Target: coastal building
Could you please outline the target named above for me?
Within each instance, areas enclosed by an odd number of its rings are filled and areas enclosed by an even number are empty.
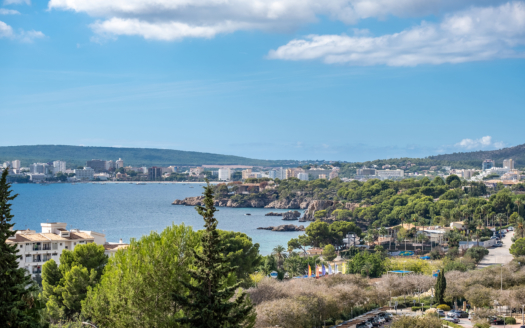
[[[252,169],[250,168],[246,169],[241,171],[242,176],[242,180],[244,180],[250,178],[251,172],[252,174]]]
[[[285,176],[286,180],[287,179],[294,177],[295,177],[295,170],[290,168],[291,169],[286,169]]]
[[[514,180],[518,181],[521,180],[521,175],[520,175],[518,170],[512,170],[506,173],[501,176],[501,180]]]
[[[95,172],[100,173],[98,172],[103,172],[107,171],[106,166],[106,161],[96,159],[92,159],[92,160],[87,161],[86,166],[92,168]]]
[[[19,170],[21,166],[20,161],[21,160],[13,160],[11,163],[11,167],[16,170]]]
[[[66,171],[66,162],[64,161],[54,161],[53,164],[53,173],[56,174],[60,172],[65,173]]]
[[[95,170],[89,167],[84,167],[84,169],[75,169],[74,171],[75,175],[78,180],[93,180],[94,178]]]
[[[361,176],[369,176],[376,175],[376,170],[372,168],[363,168],[361,169],[357,169],[356,171],[356,175]]]
[[[274,168],[274,169],[269,171],[268,173],[268,177],[272,179],[281,179],[281,180],[286,178],[286,171],[281,167],[279,168]]]
[[[202,174],[203,174],[204,170],[204,168],[200,167],[196,167],[194,168],[190,168],[190,176],[198,176]]]
[[[29,175],[30,179],[30,181],[35,182],[40,182],[45,180],[47,175],[38,173],[34,174],[30,173]]]
[[[338,170],[332,170],[329,174],[329,180],[331,180],[337,177],[338,177],[339,173]]]
[[[514,167],[515,163],[513,159],[505,159],[503,162],[503,166],[504,168],[508,168],[510,170],[514,170]]]
[[[32,163],[29,168],[31,174],[42,174],[46,175],[50,173],[49,166],[47,163]]]
[[[301,172],[297,174],[297,178],[300,180],[304,181],[308,181],[309,179],[309,177],[308,173]]]
[[[94,177],[95,180],[106,181],[110,178],[110,175],[107,173],[96,173],[95,172]]]
[[[494,167],[495,166],[495,162],[494,161],[490,159],[487,159],[483,161],[482,166],[482,170],[485,171],[490,169]]]
[[[398,169],[394,170],[390,170],[388,169],[386,170],[376,170],[376,176],[387,179],[404,177],[404,170]]]
[[[15,245],[21,258],[18,259],[18,264],[20,268],[24,268],[30,273],[32,278],[34,279],[41,274],[42,267],[46,261],[53,259],[58,265],[60,262],[60,256],[64,249],[72,251],[76,246],[91,243],[95,243],[99,245],[107,245],[105,235],[94,231],[87,231],[75,229],[67,230],[67,223],[55,222],[51,223],[41,223],[42,232],[38,233],[34,230],[28,230],[17,231],[15,236],[7,238],[6,243],[11,245]],[[105,253],[109,255],[113,252],[109,248]],[[123,246],[126,244],[119,244]]]
[[[329,169],[325,169],[313,168],[305,172],[309,175],[309,179],[313,180],[321,178],[319,176],[322,174],[328,176],[333,171]]]
[[[231,170],[228,168],[222,168],[218,170],[218,179],[224,181],[232,180],[231,179]]]
[[[113,171],[114,170],[116,166],[115,167],[115,162],[114,162],[111,160],[107,161],[106,162],[106,171],[111,171],[109,170]]]
[[[120,157],[119,160],[118,159],[115,163],[115,167],[116,169],[123,168],[124,166],[124,162]]]
[[[320,174],[318,178],[321,179],[328,179],[327,175],[325,174]]]
[[[155,167],[148,168],[148,180],[155,181],[162,180],[162,169],[159,167],[153,166]]]

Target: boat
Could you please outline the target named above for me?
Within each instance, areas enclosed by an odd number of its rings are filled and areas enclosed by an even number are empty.
[[[142,182],[138,182],[140,183],[136,183],[136,185],[146,185],[146,183]]]
[[[251,213],[247,213],[244,215],[249,216],[251,215]]]

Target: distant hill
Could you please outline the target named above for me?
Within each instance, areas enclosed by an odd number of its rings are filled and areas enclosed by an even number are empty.
[[[356,163],[343,164],[341,167],[341,176],[348,177],[355,175],[355,168],[364,167],[370,167],[375,164],[380,167],[387,164],[391,165],[404,166],[409,162],[417,166],[405,170],[405,172],[417,172],[423,170],[428,169],[432,166],[437,166],[438,170],[442,166],[450,166],[455,169],[481,169],[483,160],[487,159],[491,159],[495,161],[497,166],[501,167],[504,159],[511,159],[515,160],[515,168],[525,169],[525,143],[514,147],[510,147],[497,150],[487,151],[464,152],[431,156],[423,158],[401,158],[385,159]]]
[[[263,166],[282,166],[297,165],[297,161],[286,161],[282,160],[276,161],[252,159],[243,157],[199,152],[164,149],[136,148],[93,147],[58,145],[35,145],[33,146],[8,146],[0,147],[0,163],[17,159],[21,161],[21,166],[27,166],[32,163],[39,162],[50,162],[56,160],[62,160],[66,161],[68,167],[85,166],[87,160],[95,159],[108,160],[114,160],[123,159],[125,165],[137,166],[204,165],[202,164],[217,165],[240,165]]]

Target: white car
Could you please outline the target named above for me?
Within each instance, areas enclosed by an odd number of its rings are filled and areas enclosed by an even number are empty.
[[[508,229],[506,230],[510,231],[514,231],[514,228],[512,227],[508,227]]]

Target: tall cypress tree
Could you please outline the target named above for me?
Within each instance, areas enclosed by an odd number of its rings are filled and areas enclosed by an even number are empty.
[[[438,304],[444,304],[444,297],[446,289],[446,279],[444,275],[444,270],[441,270],[439,274],[438,275],[435,287],[435,299],[437,303]]]
[[[10,185],[7,181],[8,169],[4,169],[0,179],[0,322],[7,327],[36,327],[40,326],[37,319],[39,315],[38,312],[41,307],[39,302],[34,299],[34,294],[37,288],[30,276],[24,268],[19,268],[17,260],[20,256],[17,253],[17,248],[15,244],[10,245],[6,242],[8,238],[15,235],[15,231],[9,230],[15,225],[10,223],[12,218],[10,202],[15,199],[18,195],[11,195]]]
[[[184,309],[184,317],[176,321],[197,328],[245,327],[254,306],[246,304],[246,293],[241,293],[235,300],[231,300],[241,282],[232,285],[228,285],[227,279],[230,274],[234,273],[236,268],[231,266],[229,259],[224,256],[224,247],[220,243],[220,235],[216,229],[218,222],[214,217],[215,211],[212,187],[208,184],[204,189],[204,206],[196,206],[196,210],[204,219],[206,229],[202,232],[201,240],[202,252],[193,251],[195,270],[190,270],[189,274],[194,283],[181,282],[189,291],[189,296],[173,294],[174,301]]]

